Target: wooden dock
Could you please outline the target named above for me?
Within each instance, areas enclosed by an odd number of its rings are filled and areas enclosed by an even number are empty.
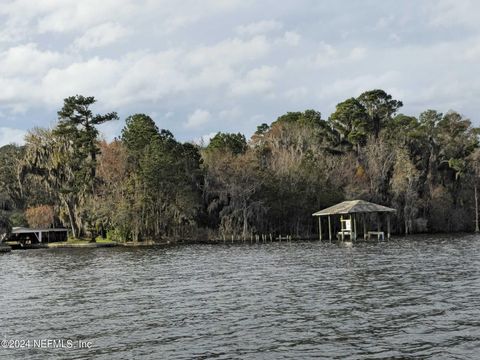
[[[328,238],[330,242],[335,235],[341,242],[347,237],[352,241],[357,241],[359,233],[363,233],[364,240],[370,239],[372,236],[376,236],[378,240],[390,239],[391,231],[390,216],[397,211],[392,208],[362,200],[352,200],[350,201],[345,201],[312,214],[313,216],[318,217],[319,239],[321,242],[323,238],[322,218],[327,218],[328,224]],[[376,217],[376,231],[367,229],[367,219],[372,215]],[[386,215],[387,229],[386,237],[381,228],[381,215]],[[358,223],[361,220],[363,227],[363,232]],[[335,223],[340,224],[337,232]]]

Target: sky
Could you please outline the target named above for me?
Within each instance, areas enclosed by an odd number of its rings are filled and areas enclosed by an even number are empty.
[[[456,110],[480,126],[480,75],[480,2],[473,0],[341,0],[167,0],[0,0],[0,145],[14,142],[20,144],[29,128],[54,126],[64,98],[78,94],[95,97],[97,101],[93,108],[95,113],[117,111],[121,120],[102,125],[102,136],[108,140],[120,135],[126,116],[138,113],[150,114],[160,128],[169,129],[180,141],[206,141],[217,132],[241,132],[249,137],[260,123],[269,123],[288,111],[318,110],[327,119],[337,103],[371,89],[382,88],[404,104],[401,112],[415,116],[427,109]]]

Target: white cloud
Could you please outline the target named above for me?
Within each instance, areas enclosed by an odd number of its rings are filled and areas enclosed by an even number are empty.
[[[263,34],[274,31],[278,31],[283,27],[282,23],[275,20],[264,20],[255,22],[244,25],[237,26],[235,30],[238,34],[243,35],[254,35]]]
[[[399,96],[398,92],[393,88],[393,84],[398,84],[401,78],[401,74],[393,71],[389,71],[381,74],[369,74],[361,75],[356,77],[340,78],[332,83],[326,84],[325,87],[320,90],[319,95],[320,99],[326,99],[331,98],[336,99],[337,102],[343,101],[347,97],[358,96],[363,92],[372,89],[381,88],[388,92],[392,93],[395,96]]]
[[[231,12],[247,6],[250,1],[234,0],[206,0],[199,2],[195,0],[185,0],[181,2],[165,0],[161,1],[153,0],[64,0],[60,1],[50,0],[33,1],[29,0],[5,0],[0,8],[0,15],[6,18],[0,31],[0,41],[17,41],[38,34],[56,33],[61,34],[83,32],[91,28],[107,22],[121,23],[125,26],[146,23],[155,23],[155,32],[159,31],[164,35],[169,35],[173,32],[206,18]]]
[[[468,47],[461,56],[464,60],[477,62],[480,57],[480,43],[476,41],[474,41],[476,42],[469,47]]]
[[[395,42],[397,42],[401,41],[401,36],[396,33],[392,33],[389,35],[389,39],[390,39]]]
[[[201,109],[197,109],[188,117],[188,121],[184,124],[185,128],[189,129],[200,128],[211,120],[211,115],[209,111]]]
[[[96,57],[84,62],[79,62],[73,63],[65,68],[53,68],[43,77],[40,87],[43,96],[42,100],[52,105],[59,104],[64,98],[73,94],[94,94],[99,99],[107,97],[110,91],[110,87],[117,83],[119,75],[124,68],[123,63],[109,59],[101,59]]]
[[[188,50],[171,50],[154,53],[146,52],[130,53],[118,59],[94,57],[84,61],[73,62],[65,66],[52,66],[44,75],[39,82],[24,84],[32,87],[30,94],[38,94],[39,101],[52,105],[57,104],[64,98],[73,94],[93,94],[107,106],[122,106],[141,101],[157,101],[168,95],[204,89],[212,89],[234,83],[238,77],[235,73],[234,67],[244,66],[244,62],[264,55],[270,47],[262,36],[247,40],[232,39],[207,47],[200,47]],[[256,88],[268,86],[267,68],[252,70],[243,81],[253,82],[257,76]],[[20,88],[19,83],[15,88]]]
[[[145,8],[140,1],[128,0],[84,0],[80,1],[72,0],[64,0],[60,1],[52,0],[33,1],[27,0],[12,0],[1,4],[0,12],[0,16],[4,16],[8,19],[4,22],[2,30],[4,34],[8,34],[18,32],[21,37],[27,37],[35,34],[56,33],[64,33],[81,31],[113,19],[126,21],[140,12]]]
[[[0,77],[0,105],[14,112],[18,112],[19,107],[20,108],[22,103],[27,103],[33,100],[36,100],[38,96],[38,91],[31,82],[18,78],[6,78]]]
[[[108,141],[112,141],[115,137],[118,137],[121,132],[121,130],[124,126],[123,122],[114,120],[100,125],[99,128],[100,133],[103,138]]]
[[[301,38],[301,36],[296,32],[292,31],[289,31],[285,32],[283,37],[282,40],[284,43],[290,46],[295,46],[299,45]]]
[[[93,27],[89,29],[80,37],[75,40],[73,45],[77,48],[86,50],[105,46],[114,43],[129,34],[129,30],[121,25],[117,23],[108,22],[103,24]]]
[[[256,114],[251,117],[249,122],[252,124],[256,124],[254,125],[257,126],[260,124],[268,122],[272,120],[273,119],[269,119],[263,114]]]
[[[347,60],[350,61],[356,61],[364,59],[366,55],[367,51],[364,47],[354,47],[349,53],[347,56]]]
[[[230,66],[219,64],[205,65],[200,71],[194,71],[190,74],[186,80],[190,89],[210,89],[218,87],[222,85],[227,84],[232,81],[236,77],[234,69]],[[186,68],[184,71],[188,71]]]
[[[199,1],[195,0],[171,1],[160,1],[150,0],[143,4],[144,13],[156,14],[156,18],[162,17],[164,21],[160,23],[159,28],[163,34],[168,35],[176,31],[183,29],[196,23],[204,19],[220,14],[227,14],[249,5],[250,0],[207,0]]]
[[[218,115],[219,118],[222,119],[229,121],[237,119],[241,114],[242,113],[241,109],[237,106],[234,107],[229,109],[227,109],[221,110]]]
[[[118,111],[123,117],[135,112],[156,113],[162,126],[170,129],[181,139],[197,138],[209,130],[249,132],[255,128],[251,117],[261,113],[264,119],[254,122],[270,121],[287,111],[317,108],[327,117],[337,102],[374,87],[381,87],[406,103],[404,111],[416,111],[431,107],[452,107],[473,117],[480,111],[476,96],[480,91],[480,81],[471,75],[479,72],[480,23],[477,19],[480,5],[478,1],[428,0],[419,4],[409,0],[399,5],[381,1],[374,7],[366,7],[353,0],[325,4],[319,1],[314,5],[306,1],[274,3],[245,0],[184,0],[180,1],[166,0],[40,0],[5,0],[0,8],[0,110],[10,122],[0,125],[25,128],[50,124],[64,97],[76,94],[93,95],[98,99],[95,109],[99,111]],[[192,127],[175,120],[182,114],[194,114],[196,110],[208,109],[209,119],[192,120]],[[104,132],[109,136],[119,130],[112,127]],[[162,116],[168,112],[175,113],[174,117]]]
[[[0,53],[0,67],[2,76],[22,76],[31,75],[36,76],[41,75],[51,67],[58,66],[65,62],[69,57],[58,52],[50,51],[41,51],[36,44],[32,43],[27,44],[11,47]]]
[[[307,88],[305,86],[301,86],[299,87],[291,88],[284,93],[284,96],[288,99],[294,101],[298,101],[303,99],[307,96],[309,92]]]
[[[247,40],[238,39],[238,38],[225,40],[211,46],[201,46],[188,53],[185,60],[190,66],[203,66],[216,63],[225,65],[227,64],[232,65],[255,60],[261,58],[267,54],[271,47],[265,36],[257,36]]]
[[[22,145],[24,142],[24,138],[26,134],[26,131],[18,129],[6,127],[0,127],[0,146],[1,146],[9,144],[17,144]]]
[[[315,53],[300,57],[293,57],[287,60],[287,67],[307,69],[305,68],[325,68],[344,65],[350,63],[362,60],[367,56],[367,49],[363,47],[357,46],[350,48],[345,48],[335,47],[329,43],[321,42],[316,48]]]
[[[365,48],[361,47],[354,47],[349,50],[338,49],[327,43],[322,43],[320,47],[321,48],[317,54],[314,59],[314,65],[322,67],[327,67],[333,65],[337,65],[343,63],[347,63],[352,61],[356,61],[360,60],[364,58],[367,52]]]
[[[231,91],[233,95],[248,95],[262,93],[269,91],[273,88],[273,79],[277,73],[277,68],[270,66],[261,66],[263,67],[256,68],[249,71],[247,73],[243,78],[233,83],[231,87]]]
[[[136,3],[132,0],[124,0],[120,3],[116,0],[84,0],[80,1],[70,0],[64,0],[60,2],[48,0],[43,2],[48,4],[41,13],[38,19],[38,30],[40,33],[57,32],[64,32],[75,31],[79,29],[86,29],[106,21],[113,18],[121,18],[125,19],[139,11],[140,4]]]
[[[433,0],[435,1],[430,1],[424,4],[427,8],[429,17],[427,19],[431,26],[450,27],[454,27],[458,25],[475,28],[479,29],[478,15],[480,8],[480,3],[475,0],[464,0],[460,1],[456,0]]]
[[[382,30],[391,26],[395,19],[395,16],[391,14],[389,15],[380,17],[377,21],[374,28],[377,29]]]
[[[320,49],[315,57],[314,61],[315,65],[320,66],[327,66],[339,60],[339,54],[338,50],[331,45],[327,43],[322,42],[320,45]]]

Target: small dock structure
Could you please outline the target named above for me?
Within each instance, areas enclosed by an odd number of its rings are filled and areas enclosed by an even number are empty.
[[[345,201],[314,213],[313,216],[318,217],[319,231],[319,236],[320,242],[323,238],[322,220],[327,218],[328,236],[329,240],[332,241],[332,227],[334,232],[336,231],[336,222],[339,222],[339,229],[336,235],[339,240],[344,240],[348,238],[352,241],[357,240],[358,235],[362,233],[365,240],[375,236],[379,240],[385,238],[385,234],[381,227],[382,214],[386,217],[387,227],[387,239],[390,239],[391,228],[390,225],[390,218],[391,214],[396,212],[396,210],[385,206],[362,200],[352,200],[350,201]],[[367,224],[373,215],[376,220],[376,230],[368,230]],[[359,227],[361,222],[362,228]]]
[[[28,244],[38,244],[54,242],[59,242],[66,241],[68,236],[68,230],[64,228],[53,228],[41,229],[21,227],[14,227],[7,241],[12,242],[16,242],[23,245]]]

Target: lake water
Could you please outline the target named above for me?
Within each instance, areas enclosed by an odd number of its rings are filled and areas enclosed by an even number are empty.
[[[0,339],[30,340],[30,349],[0,349],[0,359],[164,359],[241,359],[374,358],[478,358],[480,351],[480,236],[442,236],[398,238],[386,243],[335,244],[312,242],[227,245],[196,245],[154,248],[61,249],[18,251],[0,255]],[[44,344],[34,348],[32,340],[57,339],[91,342],[91,347],[82,349],[56,348]]]

